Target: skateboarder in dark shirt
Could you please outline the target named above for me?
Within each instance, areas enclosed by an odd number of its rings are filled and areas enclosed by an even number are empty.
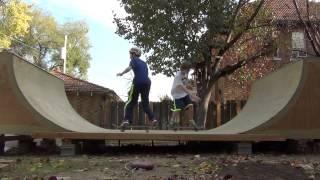
[[[132,123],[133,114],[133,110],[134,106],[138,103],[138,99],[139,95],[141,95],[141,99],[144,112],[148,115],[149,123],[152,127],[153,126],[157,124],[157,120],[155,119],[154,115],[149,106],[149,95],[151,83],[151,81],[148,76],[148,68],[146,63],[140,59],[141,54],[141,50],[136,47],[134,47],[129,50],[130,56],[130,62],[128,67],[122,72],[117,74],[117,76],[121,76],[131,70],[133,70],[134,74],[134,77],[131,88],[129,92],[129,96],[127,101],[125,105],[125,116],[123,121],[121,125],[120,126],[122,131],[124,131],[128,125]]]

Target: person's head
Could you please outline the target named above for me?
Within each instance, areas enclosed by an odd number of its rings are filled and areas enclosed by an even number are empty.
[[[141,50],[137,47],[132,47],[129,51],[130,55],[130,59],[133,59],[135,57],[140,57],[141,55]]]
[[[188,74],[191,67],[191,64],[187,62],[183,62],[180,67],[180,70],[182,74]]]

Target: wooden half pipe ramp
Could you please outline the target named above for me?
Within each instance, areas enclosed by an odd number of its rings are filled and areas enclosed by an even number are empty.
[[[35,137],[49,137],[81,139],[134,139],[157,140],[202,140],[206,141],[225,140],[231,141],[268,140],[298,139],[303,138],[320,139],[320,61],[309,59],[304,61],[300,61],[287,65],[283,68],[265,77],[254,84],[250,97],[246,105],[238,116],[224,125],[214,129],[196,132],[192,131],[181,131],[153,130],[148,133],[142,130],[127,131],[123,133],[118,130],[104,129],[96,126],[90,123],[75,112],[68,100],[65,93],[63,81],[17,56],[8,52],[0,52],[0,134],[8,133],[12,134],[31,135]]]

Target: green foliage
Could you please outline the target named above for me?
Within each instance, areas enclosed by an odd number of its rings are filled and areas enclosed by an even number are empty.
[[[40,9],[33,8],[32,13],[32,20],[30,23],[30,28],[29,33],[24,36],[20,37],[20,41],[24,43],[23,44],[16,42],[13,46],[20,55],[27,57],[29,57],[28,59],[40,67],[47,69],[49,65],[51,60],[50,55],[55,52],[63,45],[63,40],[61,43],[61,39],[59,36],[58,29],[58,25],[54,18],[49,14]]]
[[[17,53],[26,58],[38,66],[49,70],[55,67],[60,67],[61,71],[63,67],[63,63],[60,57],[60,51],[64,44],[64,36],[68,34],[67,57],[67,74],[69,74],[83,79],[87,79],[87,72],[91,58],[89,53],[90,45],[88,34],[89,29],[87,23],[80,21],[76,21],[68,22],[62,25],[57,22],[53,16],[41,9],[33,8],[31,14],[33,18],[30,24],[30,32],[23,36],[20,36],[19,41],[14,42],[12,47]]]
[[[213,41],[214,38],[226,32],[230,25],[230,18],[236,2],[235,0],[218,1],[206,0],[176,0],[172,1],[166,0],[156,0],[152,1],[146,0],[121,0],[122,5],[128,14],[128,16],[121,18],[115,14],[114,21],[118,28],[116,33],[121,36],[132,41],[135,44],[151,54],[147,60],[153,73],[162,73],[171,77],[180,65],[182,61],[189,61],[193,62],[198,60],[202,53],[210,53],[209,46],[215,46],[220,47],[224,45],[221,42]]]
[[[61,33],[65,33],[68,35],[67,58],[67,74],[69,74],[82,79],[86,79],[87,77],[87,71],[90,66],[90,63],[91,57],[89,53],[89,50],[91,46],[89,40],[87,36],[89,29],[86,23],[81,21],[77,21],[75,22],[69,22],[64,24],[60,30]],[[53,58],[55,62],[59,62],[58,55],[59,54],[55,54]]]
[[[12,38],[16,38],[16,37],[25,35],[28,31],[29,25],[30,19],[31,21],[30,9],[27,4],[24,3],[19,0],[11,0],[7,1],[1,1],[0,4],[0,48],[9,48],[11,44]]]
[[[245,65],[267,55],[272,44],[270,15],[267,11],[263,9],[264,0],[251,1],[247,0],[151,0],[119,0],[127,13],[126,17],[120,17],[114,14],[114,21],[117,26],[117,34],[131,41],[138,46],[144,49],[148,54],[147,62],[154,74],[161,73],[171,77],[183,61],[189,61],[195,65],[195,74],[198,93],[202,100],[199,109],[199,122],[205,122],[208,104],[213,86],[221,77],[229,75],[233,73],[238,69],[243,67],[255,69],[252,71],[238,71],[242,83],[244,78],[252,79],[259,76],[254,76],[241,74],[241,72],[256,73],[260,73],[259,69],[269,66],[261,66],[257,68]]]

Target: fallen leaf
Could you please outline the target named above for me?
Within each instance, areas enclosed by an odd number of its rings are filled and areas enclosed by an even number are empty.
[[[171,167],[178,168],[181,166],[179,164],[176,164]]]

